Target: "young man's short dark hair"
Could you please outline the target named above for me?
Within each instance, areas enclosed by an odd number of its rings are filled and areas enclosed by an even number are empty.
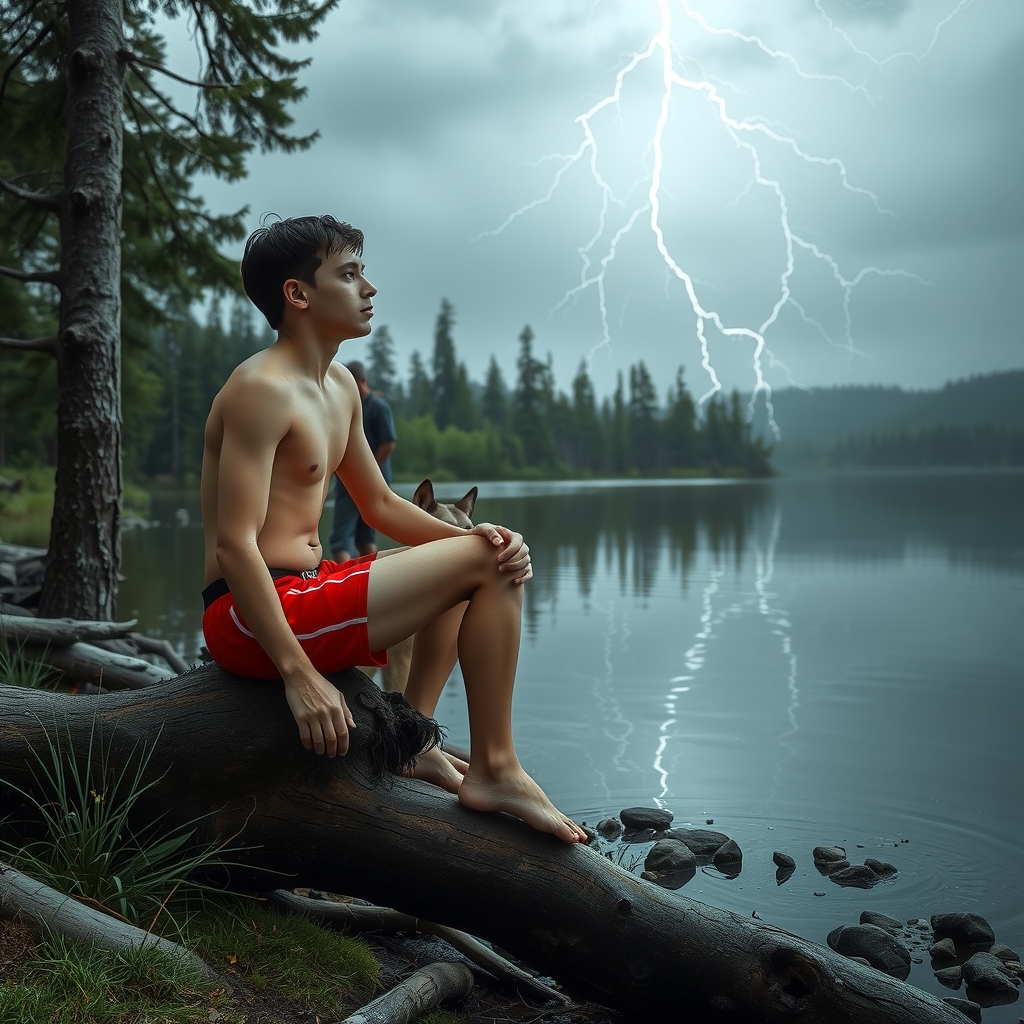
[[[363,232],[329,215],[283,219],[262,226],[251,234],[246,243],[241,265],[241,273],[245,292],[254,304],[264,315],[272,329],[277,330],[283,318],[284,302],[282,287],[285,281],[292,278],[303,281],[315,287],[314,275],[323,260],[346,249],[360,256],[363,248]]]

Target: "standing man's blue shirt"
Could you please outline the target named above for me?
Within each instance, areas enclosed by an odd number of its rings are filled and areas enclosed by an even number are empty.
[[[362,402],[362,411],[364,432],[371,451],[375,454],[381,445],[390,442],[396,442],[397,438],[391,409],[384,399],[371,392]],[[392,477],[389,455],[380,466],[385,481],[390,485]]]

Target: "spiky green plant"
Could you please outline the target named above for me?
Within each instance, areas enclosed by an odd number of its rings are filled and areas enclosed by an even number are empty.
[[[14,645],[0,633],[0,684],[37,689],[52,689],[59,674],[41,661],[27,656],[23,644]]]
[[[223,845],[195,845],[193,839],[199,818],[180,826],[169,826],[160,818],[139,823],[136,810],[142,797],[161,780],[144,781],[156,745],[139,742],[118,769],[110,763],[109,748],[98,736],[94,718],[86,749],[77,757],[66,724],[55,723],[52,731],[46,731],[46,751],[35,756],[33,792],[13,786],[29,803],[32,813],[29,821],[0,823],[0,856],[49,886],[143,928],[179,933],[188,913],[203,901],[204,894],[215,891],[192,878],[198,869],[228,865],[221,855],[241,849],[226,850]]]

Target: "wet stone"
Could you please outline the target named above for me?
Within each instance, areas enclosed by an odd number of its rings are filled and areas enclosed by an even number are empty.
[[[599,834],[607,839],[612,839],[620,835],[623,831],[623,827],[621,821],[615,817],[611,817],[600,820],[596,827]]]
[[[939,969],[934,972],[936,979],[944,986],[955,990],[960,988],[963,980],[962,969],[958,964],[950,967]]]
[[[659,834],[652,829],[648,828],[639,830],[628,830],[621,835],[621,843],[632,844],[641,844],[650,842],[656,838]]]
[[[929,954],[934,962],[939,963],[952,963],[956,961],[957,957],[955,944],[951,938],[944,938],[933,944],[929,949]]]
[[[796,864],[795,859],[780,850],[773,853],[773,861],[779,869],[788,869],[791,873],[795,870]]]
[[[868,865],[852,865],[841,869],[830,872],[828,876],[832,882],[843,887],[872,888],[881,878]]]
[[[979,915],[970,913],[948,913],[931,916],[931,924],[937,939],[951,938],[957,946],[962,946],[978,951],[986,951],[994,944],[995,938],[993,930],[987,921]]]
[[[655,843],[645,859],[644,866],[646,870],[661,873],[676,871],[690,871],[691,875],[696,871],[697,859],[691,850],[682,842],[672,839],[663,839]]]
[[[668,829],[672,822],[674,815],[670,812],[660,808],[632,807],[623,809],[619,816],[625,829],[632,831],[648,830],[661,831]]]
[[[997,957],[1004,962],[1021,962],[1020,954],[1009,947],[1001,943],[995,943],[989,951],[992,955]]]
[[[898,920],[880,913],[869,911],[863,911],[860,916],[860,924],[870,924],[883,929],[897,937],[901,935],[904,931],[902,923]]]
[[[909,975],[911,964],[910,954],[890,933],[873,925],[857,925],[835,928],[827,937],[828,945],[837,952],[848,957],[863,957],[873,967],[904,981]]]
[[[981,1024],[982,1018],[982,1009],[980,1005],[972,1001],[955,997],[944,997],[942,1001],[962,1013],[969,1019],[977,1024]]]
[[[887,877],[896,874],[898,869],[890,863],[873,858],[866,858],[864,864],[881,877]]]
[[[721,873],[730,877],[735,877],[740,873],[742,866],[742,851],[734,840],[730,839],[718,849],[713,856],[713,864]]]
[[[813,849],[813,860],[817,863],[834,863],[847,860],[845,848],[834,846],[830,847],[820,846]]]
[[[971,992],[971,997],[983,1004],[994,1002],[1010,1002],[1018,997],[1014,977],[1000,959],[987,952],[980,952],[975,954],[963,965],[962,972],[964,980]],[[984,994],[985,998],[981,999],[974,995],[975,991]]]
[[[697,828],[677,828],[668,830],[665,837],[683,842],[695,855],[699,860],[704,859],[707,863],[721,847],[731,839],[721,832]]]

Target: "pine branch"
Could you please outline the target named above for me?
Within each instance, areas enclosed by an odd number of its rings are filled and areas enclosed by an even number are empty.
[[[194,80],[180,75],[154,61],[133,54],[122,49],[121,56],[132,64],[147,68],[156,71],[184,84],[205,89],[230,89],[235,87],[236,83],[228,82],[206,81]]]
[[[2,103],[10,77],[19,64],[41,43],[54,27],[56,21],[52,20],[44,24],[33,40],[8,64],[0,84],[0,103]]]
[[[60,287],[60,274],[55,271],[38,272],[30,271],[23,271],[8,267],[0,266],[0,275],[9,277],[13,279],[27,283],[48,283]]]
[[[21,188],[8,180],[0,178],[0,189],[14,196],[43,209],[56,212],[58,208],[58,196],[54,194],[43,194]]]
[[[20,339],[0,337],[0,348],[6,348],[21,351],[33,351],[44,352],[56,356],[57,337],[51,337],[28,339]]]

